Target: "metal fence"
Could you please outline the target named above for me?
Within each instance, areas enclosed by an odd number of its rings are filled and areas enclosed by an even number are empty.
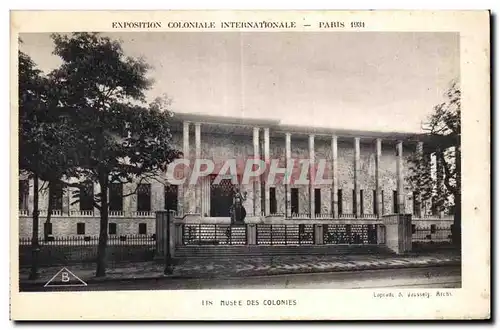
[[[295,225],[280,225],[260,224],[256,226],[256,240],[258,245],[310,245],[314,244],[314,225],[301,224]]]
[[[183,245],[247,245],[247,225],[231,225],[209,224],[184,224],[182,227],[182,241]]]
[[[428,227],[421,227],[417,228],[414,224],[412,227],[412,249],[414,252],[423,251],[437,250],[445,249],[454,248],[452,241],[452,234],[451,227],[439,227],[432,225]]]
[[[418,227],[412,226],[412,242],[428,243],[437,242],[451,242],[452,236],[451,227],[439,227],[432,225],[428,227]]]
[[[38,263],[43,266],[58,265],[64,265],[78,263],[95,263],[98,253],[98,244],[99,240],[98,236],[75,236],[73,237],[49,237],[46,241],[43,237],[39,239]],[[137,235],[117,236],[113,235],[108,237],[107,246],[107,262],[112,264],[115,263],[145,261],[153,260],[155,251],[156,235]],[[19,260],[21,266],[31,265],[33,256],[30,238],[20,238],[19,243]]]
[[[323,226],[323,240],[324,244],[356,244],[360,245],[371,244],[377,244],[377,225],[365,224],[327,224]]]

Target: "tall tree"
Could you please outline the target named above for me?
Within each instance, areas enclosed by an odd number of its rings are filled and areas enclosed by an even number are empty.
[[[78,151],[79,177],[97,183],[100,187],[100,193],[95,196],[94,205],[100,212],[100,228],[96,277],[104,276],[106,272],[106,249],[108,237],[108,189],[111,182],[125,183],[155,178],[163,172],[168,164],[181,154],[172,147],[169,126],[170,113],[163,99],[159,98],[150,104],[146,104],[145,91],[153,84],[147,77],[148,66],[143,60],[125,56],[121,43],[96,33],[74,33],[70,35],[52,35],[55,45],[54,54],[59,56],[64,63],[49,75],[56,83],[60,101],[72,123],[79,130],[78,141]]]
[[[423,200],[432,201],[433,212],[439,212],[447,210],[454,213],[454,220],[452,234],[453,243],[460,248],[461,241],[461,94],[460,87],[457,81],[453,81],[446,93],[446,100],[435,106],[423,127],[426,133],[424,140],[424,147],[421,154],[415,154],[410,160],[410,181],[413,185],[415,190],[421,195]]]
[[[32,215],[33,219],[32,245],[33,253],[33,263],[31,271],[31,278],[37,278],[37,252],[39,248],[38,236],[39,222],[39,209],[38,205],[39,193],[44,187],[39,187],[39,179],[48,182],[47,189],[53,184],[60,181],[61,177],[68,173],[72,163],[68,156],[75,150],[70,146],[74,141],[74,134],[58,114],[55,105],[52,101],[54,97],[50,82],[36,66],[32,59],[20,50],[18,54],[19,90],[19,128],[18,132],[19,142],[19,171],[34,181],[34,199]],[[47,222],[50,222],[51,204],[49,197],[49,211],[47,215]]]

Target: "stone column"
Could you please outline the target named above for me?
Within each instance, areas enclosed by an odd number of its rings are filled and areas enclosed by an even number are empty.
[[[310,212],[310,216],[312,220],[313,218],[314,220],[316,211],[315,210],[315,196],[314,192],[315,168],[315,160],[314,139],[315,135],[311,134],[309,136],[309,162],[310,160],[309,169],[309,190]]]
[[[332,189],[331,193],[332,209],[332,214],[334,218],[337,218],[339,214],[338,211],[339,210],[338,205],[339,201],[338,200],[338,193],[337,195],[338,187],[338,180],[337,167],[338,169],[337,160],[338,156],[337,145],[337,136],[333,135],[335,136],[332,136]]]
[[[415,203],[417,202],[419,206],[419,211],[417,215],[419,218],[423,218],[424,216],[424,210],[422,196],[421,192],[419,192],[417,197],[417,201],[414,200],[413,203]],[[417,144],[416,148],[416,152],[418,156],[420,162],[424,161],[423,160],[423,142],[421,141],[420,140]],[[419,186],[420,188],[421,184],[419,181]]]
[[[189,182],[188,178],[189,170],[185,166],[184,171],[184,175],[185,181],[183,185],[179,185],[179,195],[183,197],[181,199],[182,201],[182,209],[184,214],[189,213],[190,208],[189,201]],[[189,140],[189,131],[190,123],[185,121],[183,124],[183,154],[185,159],[190,159]]]
[[[397,164],[396,168],[397,176],[397,192],[398,213],[403,214],[405,213],[404,197],[403,178],[403,145],[402,141],[398,141],[396,145]]]
[[[382,140],[379,138],[376,139],[375,162],[375,176],[376,194],[377,212],[377,216],[380,218],[383,214],[382,195],[380,179],[381,179],[380,169],[380,165],[382,150]]]
[[[285,137],[285,156],[287,172],[292,163],[291,160],[291,134],[286,132]],[[287,218],[291,218],[291,191],[290,184],[285,183],[285,213]],[[292,171],[289,172],[285,174],[285,179],[291,180],[291,178],[286,178],[287,175],[291,175]]]
[[[195,159],[201,159],[201,124],[199,123],[195,123]],[[202,209],[201,205],[202,201],[202,191],[201,189],[202,179],[199,179],[197,183],[196,181],[195,192],[195,196],[196,206],[195,213],[197,214],[201,214],[201,209]]]
[[[260,216],[261,214],[261,196],[260,177],[255,177],[254,180],[253,184],[254,196],[254,215],[256,216]],[[260,159],[259,136],[259,129],[258,127],[254,127],[253,132],[253,139],[254,157],[255,161]]]
[[[360,216],[360,189],[359,183],[360,167],[360,138],[355,136],[354,141],[354,186],[355,198],[356,202],[355,204],[355,208],[353,212],[356,218]]]
[[[202,216],[210,216],[210,177],[206,176],[206,177],[201,178],[202,193],[201,192],[202,200]]]
[[[267,174],[270,166],[270,147],[269,128],[265,127],[267,128],[264,128],[264,160],[266,165],[266,169],[265,173]],[[267,176],[264,180],[265,194],[265,215],[270,215],[270,184],[267,179]]]
[[[151,195],[152,200],[151,211],[155,212],[166,209],[165,208],[165,202],[164,185],[156,180],[152,180],[154,181],[151,181]]]

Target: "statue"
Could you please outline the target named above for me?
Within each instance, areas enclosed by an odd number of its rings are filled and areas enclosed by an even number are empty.
[[[246,216],[246,211],[244,207],[243,206],[243,202],[246,200],[247,194],[245,191],[242,195],[239,188],[235,188],[235,191],[233,199],[233,204],[230,211],[231,215],[231,224],[243,224]]]

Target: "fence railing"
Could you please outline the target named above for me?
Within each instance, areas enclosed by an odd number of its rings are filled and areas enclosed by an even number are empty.
[[[124,216],[124,212],[123,211],[111,210],[110,210],[108,214],[109,214],[109,217],[122,217]]]
[[[46,240],[42,237],[39,238],[39,242],[38,263],[43,266],[64,265],[78,263],[91,263],[95,262],[98,254],[98,244],[99,240],[98,236],[85,236],[66,237],[50,237]],[[130,235],[124,236],[112,235],[108,237],[107,246],[107,259],[108,263],[135,262],[153,260],[156,246],[156,239],[155,235]],[[32,250],[30,238],[20,238],[19,243],[19,260],[21,266],[27,266],[32,264]]]
[[[62,210],[52,210],[51,213],[52,216],[62,216],[63,214]],[[48,210],[40,210],[39,214],[41,215],[39,216],[47,216],[48,212]]]
[[[412,231],[412,242],[421,243],[446,242],[451,242],[452,236],[451,227],[440,227],[431,225],[427,227],[419,227],[413,226]]]
[[[98,245],[99,240],[99,236],[95,236],[77,235],[79,236],[57,237],[49,236],[46,240],[43,236],[39,238],[39,244],[43,246],[77,246]],[[155,245],[155,234],[151,235],[108,235],[107,246],[120,245]],[[19,245],[22,246],[31,245],[31,238],[24,237],[19,239]]]
[[[88,216],[93,217],[91,216],[96,216],[96,215],[93,210],[72,210],[71,212],[70,210],[70,215],[73,216]]]
[[[325,224],[323,227],[323,244],[358,244],[362,245],[371,244],[377,244],[377,224],[370,225],[364,224]]]
[[[259,245],[310,245],[314,244],[314,225],[310,224],[285,225],[258,224],[256,227],[256,243]]]
[[[182,241],[183,245],[247,245],[247,225],[234,225],[212,224],[182,224]]]
[[[154,216],[154,212],[150,211],[133,211],[132,214],[133,217],[150,217]]]
[[[303,218],[307,219],[310,218],[310,214],[308,213],[292,213],[291,216],[292,218],[301,219],[305,219]]]

